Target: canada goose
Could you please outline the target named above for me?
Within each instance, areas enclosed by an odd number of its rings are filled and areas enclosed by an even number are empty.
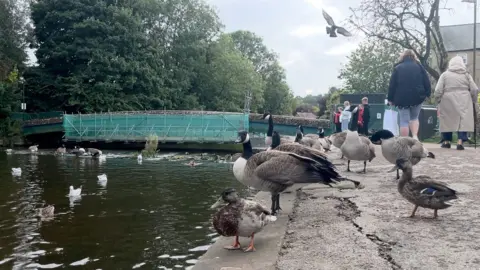
[[[375,147],[368,138],[363,136],[359,136],[357,131],[352,131],[348,130],[345,141],[341,147],[342,154],[348,159],[347,171],[350,171],[349,165],[351,160],[364,161],[364,168],[363,173],[366,173],[366,167],[367,159],[370,163],[375,157]]]
[[[414,178],[412,176],[412,163],[407,159],[401,158],[396,161],[396,166],[403,171],[402,175],[398,183],[398,190],[401,195],[411,203],[415,205],[410,217],[414,217],[419,206],[425,208],[434,209],[434,218],[438,217],[437,211],[440,209],[445,209],[451,206],[447,201],[458,199],[456,191],[448,187],[446,183],[435,181],[430,177],[425,175],[420,175]]]
[[[422,143],[415,139],[408,137],[395,137],[391,131],[387,130],[379,130],[372,135],[371,138],[372,143],[377,144],[381,144],[382,153],[385,159],[391,163],[395,165],[389,172],[396,170],[397,174],[396,180],[400,178],[399,173],[399,169],[396,165],[397,159],[401,158],[405,158],[409,160],[414,165],[418,164],[422,158],[430,158],[434,159],[435,155],[427,150]]]
[[[43,208],[39,209],[38,210],[37,216],[41,218],[50,218],[54,216],[54,209],[55,209],[53,205],[49,205]]]
[[[340,149],[343,144],[345,141],[347,133],[348,132],[345,131],[336,133],[330,135],[328,139],[331,143],[331,145],[335,146],[336,148]],[[363,137],[367,138],[364,135],[360,134],[359,135],[361,137]],[[341,157],[343,160],[343,156],[344,157],[343,152]]]
[[[74,189],[73,186],[70,186],[69,189],[69,197],[76,197],[81,196],[82,187],[81,185],[78,189]]]
[[[231,161],[234,162],[239,159],[242,155],[242,153],[236,153],[232,155]]]
[[[325,132],[323,128],[319,128],[319,132],[318,134],[319,138],[318,139],[322,147],[325,151],[330,151],[331,141],[327,138],[325,136]]]
[[[270,146],[272,138],[273,130],[273,119],[272,115],[268,112],[267,112],[263,114],[262,119],[268,121],[268,128],[265,140],[265,143],[266,147]]]
[[[258,190],[271,192],[272,196],[272,214],[275,215],[278,209],[277,202],[279,202],[279,194],[295,184],[299,184],[322,183],[328,185],[335,183],[339,176],[331,162],[323,155],[316,155],[312,154],[313,158],[301,156],[294,153],[273,150],[260,152],[254,155],[251,144],[248,132],[242,130],[238,135],[236,142],[243,144],[243,152],[242,157],[238,158],[233,165],[233,172],[236,179],[248,187],[252,187]]]
[[[55,154],[56,155],[63,155],[67,152],[66,151],[65,145],[62,144],[62,146],[56,149]]]
[[[231,250],[240,249],[239,236],[244,237],[252,237],[249,246],[243,251],[255,251],[254,242],[254,235],[262,230],[268,223],[276,220],[276,217],[271,215],[270,211],[260,204],[256,202],[240,198],[239,197],[235,189],[229,188],[222,192],[220,197],[215,204],[211,206],[211,209],[215,209],[224,203],[229,203],[220,209],[214,214],[212,222],[213,226],[218,233],[223,236],[235,236],[235,243],[231,246],[227,246],[224,248]]]
[[[320,135],[311,133],[305,134],[304,131],[302,124],[301,126],[300,124],[297,128],[297,132],[299,129],[302,134],[302,137],[307,138],[318,139]]]
[[[297,128],[297,133],[295,138],[295,142],[312,148],[319,151],[324,152],[324,150],[319,140],[314,138],[308,137],[303,137],[303,132],[301,132],[300,128]]]
[[[272,145],[266,151],[274,150],[294,153],[298,155],[314,159],[317,155],[321,155],[327,158],[326,154],[310,147],[295,143],[285,144],[279,145],[280,136],[277,131],[274,131],[272,137]],[[353,182],[356,188],[361,188],[361,183],[357,181],[349,179],[342,177],[336,179],[336,181],[348,181]]]
[[[34,153],[38,152],[38,145],[33,145],[28,148],[30,152]]]

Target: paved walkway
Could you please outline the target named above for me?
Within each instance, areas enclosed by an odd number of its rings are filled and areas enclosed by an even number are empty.
[[[292,212],[287,207],[288,203],[283,202],[282,208],[286,209],[275,224],[266,228],[256,239],[257,249],[255,253],[245,254],[241,252],[223,250],[222,246],[230,243],[231,239],[221,238],[200,260],[194,269],[224,270],[263,269],[297,270],[344,269],[480,269],[480,220],[479,216],[480,210],[480,170],[480,159],[477,155],[480,150],[468,149],[462,152],[452,149],[440,149],[438,145],[426,145],[436,155],[436,159],[424,160],[414,167],[414,175],[426,174],[448,183],[461,194],[458,203],[450,208],[439,212],[439,219],[432,220],[433,210],[419,209],[416,218],[407,218],[413,207],[397,193],[395,173],[386,173],[392,166],[382,158],[380,147],[376,148],[377,158],[367,165],[367,174],[347,173],[345,165],[337,165],[339,171],[346,176],[361,181],[366,187],[361,190],[344,189],[340,190],[318,185],[311,185],[304,188],[304,192],[297,199]],[[265,205],[269,206],[268,194],[259,193],[258,197]],[[338,150],[329,155],[335,163],[341,163]],[[363,167],[363,162],[352,162],[352,169],[360,171]],[[284,198],[293,204],[293,194],[287,194]],[[247,243],[245,238],[241,243]]]

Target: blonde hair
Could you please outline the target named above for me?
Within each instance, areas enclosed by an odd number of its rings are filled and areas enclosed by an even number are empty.
[[[399,58],[399,62],[403,62],[406,58],[409,58],[415,60],[417,62],[419,62],[419,60],[417,56],[413,50],[411,49],[407,49],[401,54]]]
[[[349,101],[345,101],[344,104],[345,108],[347,106],[350,106],[350,102]]]

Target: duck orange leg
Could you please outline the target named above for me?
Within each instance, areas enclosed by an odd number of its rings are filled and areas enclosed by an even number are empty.
[[[251,238],[251,240],[248,247],[243,251],[246,252],[256,251],[256,250],[254,246],[254,233],[252,233]]]
[[[239,242],[238,235],[235,237],[235,241],[233,245],[231,246],[226,246],[223,248],[230,250],[237,250],[241,248],[241,246]]]

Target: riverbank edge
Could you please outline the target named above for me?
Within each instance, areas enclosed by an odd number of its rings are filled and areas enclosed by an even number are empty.
[[[241,250],[227,250],[223,248],[226,245],[231,245],[234,237],[221,237],[210,247],[206,253],[199,258],[192,270],[274,270],[282,248],[288,224],[298,198],[295,192],[290,193],[283,193],[280,197],[280,205],[283,210],[279,215],[277,221],[268,225],[259,233],[255,237],[255,252],[245,253]],[[270,193],[266,192],[259,192],[252,200],[262,203],[265,207],[269,207],[271,200]],[[239,238],[243,248],[248,247],[249,238]]]

